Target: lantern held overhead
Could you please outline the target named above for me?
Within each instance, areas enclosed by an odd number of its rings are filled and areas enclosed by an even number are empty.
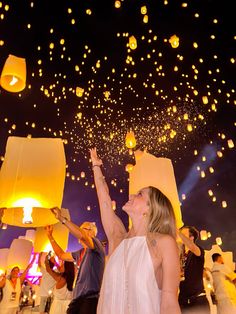
[[[4,65],[1,75],[1,84],[2,88],[10,92],[20,92],[25,88],[26,84],[26,62],[24,58],[17,57],[13,55],[9,55]]]
[[[61,139],[43,138],[37,138],[9,137],[7,143],[5,156],[0,173],[0,207],[6,207],[2,222],[12,225],[23,227],[36,227],[54,224],[58,222],[54,215],[50,212],[49,208],[56,206],[61,207],[64,187],[66,164],[63,143]]]

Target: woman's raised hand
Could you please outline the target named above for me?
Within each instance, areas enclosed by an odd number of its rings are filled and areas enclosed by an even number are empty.
[[[90,155],[93,167],[94,166],[101,166],[102,164],[102,160],[98,157],[96,148],[92,148],[91,150],[90,148]]]

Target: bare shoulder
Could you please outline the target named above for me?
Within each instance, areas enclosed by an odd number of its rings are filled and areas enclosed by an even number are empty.
[[[166,234],[155,233],[151,233],[149,237],[150,237],[150,244],[153,246],[158,246],[162,251],[162,249],[165,250],[169,248],[177,248],[177,244],[175,239],[171,236]]]

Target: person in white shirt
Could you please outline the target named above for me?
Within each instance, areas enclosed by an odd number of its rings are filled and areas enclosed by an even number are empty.
[[[18,266],[14,266],[11,271],[8,277],[6,277],[6,275],[1,276],[0,284],[0,288],[4,289],[3,290],[3,295],[2,299],[0,303],[0,313],[3,314],[16,314],[19,308],[21,289],[24,281],[29,269],[30,269],[35,259],[35,255],[34,257],[22,274],[20,274],[20,269]]]
[[[41,251],[39,258],[38,266],[40,267],[40,270],[42,274],[42,277],[40,283],[40,287],[39,292],[40,298],[39,313],[45,313],[45,309],[48,297],[53,290],[56,284],[56,280],[47,272],[46,268],[42,265],[41,260],[42,253]],[[54,257],[51,257],[49,261],[49,266],[50,264],[51,270],[54,266]]]
[[[213,284],[215,292],[217,303],[217,314],[236,314],[236,289],[235,285],[236,281],[236,273],[226,265],[225,266],[223,258],[219,253],[215,253],[211,256],[214,263],[212,270]]]

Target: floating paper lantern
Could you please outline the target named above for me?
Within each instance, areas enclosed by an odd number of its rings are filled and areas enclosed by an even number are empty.
[[[234,143],[232,139],[230,139],[226,142],[228,143],[228,147],[230,148],[234,148]]]
[[[206,230],[201,230],[200,232],[200,236],[201,240],[205,241],[206,240],[208,239],[208,234]]]
[[[147,15],[147,7],[146,6],[142,6],[141,9],[141,14],[145,15],[146,13]]]
[[[202,99],[203,104],[208,104],[208,97],[207,96],[203,96]]]
[[[80,87],[76,87],[76,96],[78,97],[82,97],[84,92],[84,89]]]
[[[132,171],[133,167],[133,165],[131,164],[127,164],[125,168],[126,171],[130,173]]]
[[[5,272],[7,268],[7,260],[9,252],[9,248],[3,248],[1,249],[0,250],[0,272],[5,273]]]
[[[178,48],[179,46],[179,37],[175,36],[177,35],[172,35],[169,40],[170,45],[171,43],[172,48]]]
[[[31,241],[24,239],[14,239],[11,244],[7,260],[7,266],[8,270],[11,270],[14,266],[18,266],[21,270],[25,270],[25,269],[29,263],[33,248],[33,245]]]
[[[129,131],[128,133],[127,131],[125,142],[127,148],[134,148],[136,145],[136,141],[135,136],[133,131]]]
[[[37,252],[48,252],[53,249],[52,248],[45,231],[44,227],[38,227],[37,229],[36,227],[34,246],[34,251]],[[53,225],[53,235],[56,241],[63,250],[66,251],[68,244],[69,235],[69,231],[67,227],[65,227],[62,223],[57,221],[57,223]],[[68,218],[66,219],[70,220],[70,215],[68,209],[61,208],[62,214],[62,216]]]
[[[221,244],[222,246],[222,241],[221,237],[217,237],[216,240],[216,244],[220,246]]]
[[[137,41],[135,37],[134,36],[130,36],[132,37],[129,37],[129,47],[133,50],[135,50],[137,47]]]
[[[5,156],[0,173],[0,207],[6,207],[2,222],[12,225],[23,227],[28,227],[28,222],[32,228],[50,224],[54,224],[58,222],[49,208],[56,206],[61,207],[64,187],[66,164],[63,143],[61,139],[38,138],[37,139],[16,137],[9,137],[7,143]]]
[[[130,173],[129,182],[129,194],[135,194],[141,189],[145,187],[152,186],[158,188],[163,194],[167,196],[171,203],[173,207],[175,214],[177,227],[179,228],[183,225],[179,199],[174,172],[171,160],[166,158],[158,158],[144,151],[140,159],[136,160],[136,164]]]
[[[19,92],[23,90],[25,88],[26,84],[26,62],[24,58],[17,57],[13,55],[9,55],[4,65],[1,75],[1,87],[10,92]]]

